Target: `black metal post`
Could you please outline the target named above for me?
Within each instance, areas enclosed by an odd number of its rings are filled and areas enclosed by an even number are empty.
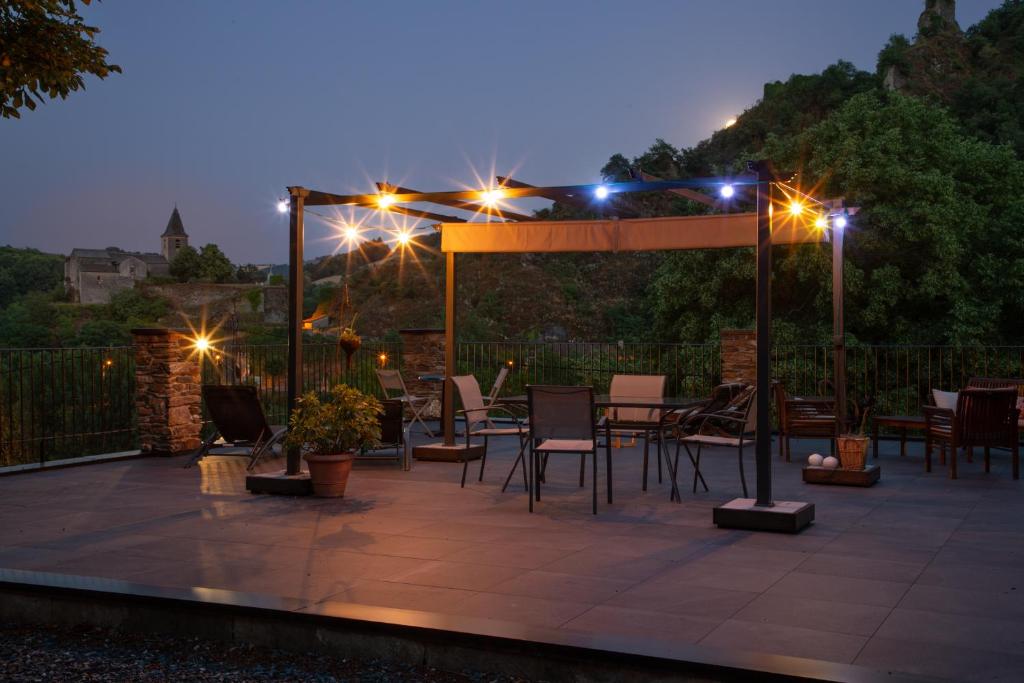
[[[772,492],[771,417],[770,401],[771,395],[771,259],[772,199],[773,178],[769,166],[763,162],[755,165],[758,180],[756,199],[757,222],[756,309],[756,432],[755,451],[757,480],[756,485],[756,505],[764,507],[774,506]]]
[[[303,245],[304,233],[303,216],[305,199],[309,194],[309,190],[301,187],[290,187],[289,255],[288,358],[287,408],[290,416],[303,389],[302,331],[303,315]],[[287,453],[286,475],[298,475],[301,471],[301,454],[297,448],[290,448]]]
[[[846,355],[844,319],[843,254],[845,228],[835,227],[834,220],[831,234],[832,244],[832,288],[833,310],[833,363],[836,418],[839,435],[845,432],[845,421],[847,414],[846,402],[847,398]]]

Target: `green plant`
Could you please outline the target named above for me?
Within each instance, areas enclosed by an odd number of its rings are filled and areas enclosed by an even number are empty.
[[[289,430],[285,441],[286,447],[297,448],[308,454],[323,455],[339,454],[379,445],[380,429],[377,416],[383,413],[382,406],[377,399],[345,384],[339,384],[333,388],[323,401],[315,392],[308,392],[300,398],[289,422]]]

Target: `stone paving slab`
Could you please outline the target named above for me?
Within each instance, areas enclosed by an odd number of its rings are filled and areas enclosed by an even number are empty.
[[[355,470],[345,500],[256,496],[244,492],[244,458],[210,457],[195,469],[182,469],[183,459],[139,459],[0,478],[0,567],[113,578],[157,586],[218,588],[292,598],[308,609],[342,603],[417,610],[570,631],[820,659],[959,680],[1001,680],[1024,667],[1024,488],[1010,479],[1007,454],[994,452],[992,474],[985,475],[981,463],[961,463],[961,479],[952,482],[941,467],[926,475],[918,443],[901,459],[896,443],[882,443],[882,482],[869,490],[802,484],[799,463],[774,460],[776,499],[812,501],[818,507],[815,525],[795,536],[716,529],[711,522],[711,508],[740,494],[734,454],[708,451],[702,465],[711,492],[691,492],[689,463],[681,463],[682,504],[668,502],[668,483],[651,476],[648,492],[640,491],[640,448],[615,450],[615,504],[607,506],[600,472],[598,516],[590,515],[590,481],[578,488],[578,458],[552,458],[542,501],[531,516],[522,486],[499,490],[514,455],[510,446],[494,443],[483,479],[460,489],[458,464],[416,462],[411,473],[375,465]],[[805,452],[824,450],[824,443],[799,442]]]

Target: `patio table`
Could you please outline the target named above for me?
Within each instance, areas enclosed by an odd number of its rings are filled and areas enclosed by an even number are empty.
[[[707,399],[700,399],[689,397],[667,397],[663,396],[647,397],[615,396],[604,394],[594,396],[594,406],[600,408],[644,408],[665,411],[659,423],[659,434],[666,425],[665,419],[671,411],[695,407],[705,403]],[[610,505],[613,501],[611,458],[611,424],[606,422],[605,428],[607,471],[607,500]],[[662,450],[671,481],[670,500],[680,501],[676,474],[672,461],[668,456],[667,450]],[[527,395],[512,395],[514,396],[498,397],[495,402],[499,404],[517,405],[522,406],[528,403]],[[658,448],[664,449],[664,440],[659,437]]]

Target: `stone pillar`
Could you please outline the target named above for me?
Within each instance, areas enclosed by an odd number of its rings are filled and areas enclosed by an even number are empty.
[[[182,333],[170,329],[147,328],[132,330],[135,351],[136,407],[141,450],[146,453],[169,455],[195,450],[200,446],[201,411],[200,370],[199,359],[192,347],[192,341]]]
[[[722,377],[722,383],[737,382],[743,382],[749,384],[754,384],[756,379],[756,333],[752,330],[720,330],[720,350]]]
[[[439,418],[441,411],[442,381],[423,381],[418,378],[427,374],[442,377],[445,373],[444,360],[444,343],[445,333],[443,329],[405,329],[399,331],[403,343],[401,372],[409,392],[418,396],[427,396],[431,398],[423,412],[424,417]]]

